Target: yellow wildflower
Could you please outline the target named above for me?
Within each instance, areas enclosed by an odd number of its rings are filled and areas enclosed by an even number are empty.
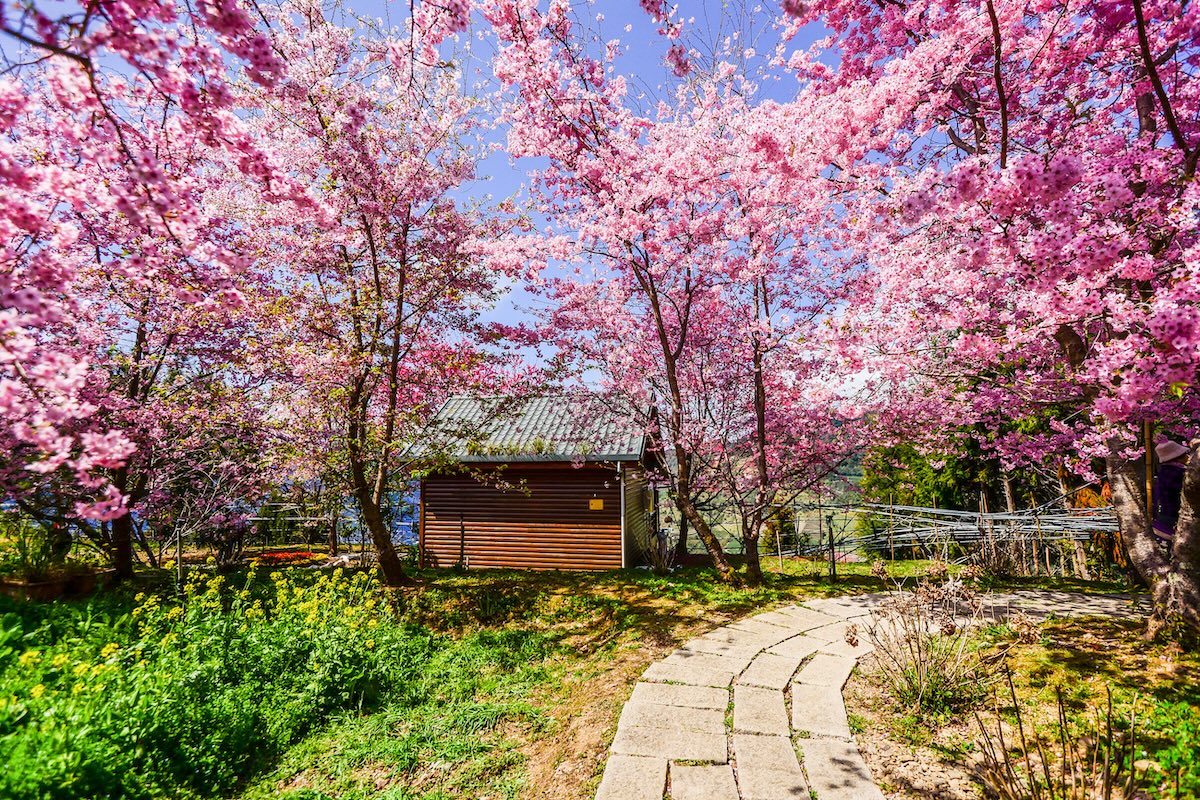
[[[368,639],[365,644],[365,645],[368,649],[373,649],[375,646],[375,641],[372,639]]]
[[[22,653],[18,660],[19,665],[23,668],[27,668],[38,662],[40,660],[41,654],[39,650],[33,649],[35,650],[28,650]]]
[[[75,666],[73,673],[76,676],[81,676],[85,674],[89,671],[89,665],[84,663],[80,663]]]
[[[167,613],[167,620],[175,620],[183,615],[183,609],[179,606],[173,606]]]
[[[100,652],[100,658],[107,659],[120,651],[120,646],[115,643],[110,643],[103,647]]]
[[[54,669],[61,669],[69,660],[69,656],[63,652],[55,655],[51,662]]]
[[[43,684],[39,683],[33,687],[30,691],[30,696],[36,699],[42,697],[45,693],[46,688]]]

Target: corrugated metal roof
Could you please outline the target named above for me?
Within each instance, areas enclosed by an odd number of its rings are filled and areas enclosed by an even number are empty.
[[[430,422],[431,433],[449,442],[445,454],[454,460],[481,463],[552,461],[621,461],[638,460],[642,457],[646,442],[645,430],[630,416],[621,414],[597,397],[563,395],[513,399],[496,397],[454,396],[446,402]]]

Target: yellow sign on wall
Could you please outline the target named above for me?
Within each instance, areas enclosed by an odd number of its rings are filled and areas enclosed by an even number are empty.
[[[589,510],[604,510],[604,500],[601,498],[593,498],[589,500]]]

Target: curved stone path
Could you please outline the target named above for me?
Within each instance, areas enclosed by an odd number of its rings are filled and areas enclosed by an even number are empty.
[[[848,627],[860,623],[889,595],[875,594],[806,601],[734,622],[692,640],[645,671],[622,712],[596,800],[790,800],[882,800],[883,794],[874,783],[850,731],[841,691],[860,657],[871,651],[865,631],[854,647],[845,641]],[[1145,614],[1126,596],[1031,591],[988,596],[985,612],[998,619],[1017,607],[1032,617],[1080,615],[1129,616]]]

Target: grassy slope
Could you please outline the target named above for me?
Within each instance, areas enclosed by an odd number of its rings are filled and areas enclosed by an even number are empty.
[[[544,636],[549,645],[516,670],[491,672],[486,682],[453,694],[456,699],[437,708],[387,708],[366,716],[347,716],[295,747],[272,773],[262,776],[245,793],[247,800],[277,796],[281,791],[307,797],[371,798],[576,798],[589,796],[597,784],[620,709],[644,668],[691,637],[750,612],[797,599],[882,589],[865,564],[839,564],[839,582],[831,585],[821,577],[824,564],[785,560],[783,573],[774,572],[766,586],[757,590],[732,589],[715,582],[707,570],[690,569],[662,579],[640,571],[592,574],[500,572],[458,574],[448,571],[418,573],[423,585],[398,597],[404,618],[469,641],[480,630]],[[1042,582],[1062,589],[1114,591],[1113,584],[1058,580]],[[922,570],[925,562],[898,562],[891,571],[897,578]],[[470,645],[475,657],[484,660],[493,657],[484,646]],[[502,708],[519,709],[513,713],[488,713]],[[451,685],[463,677],[446,675]]]
[[[745,614],[802,598],[882,589],[865,564],[839,564],[840,581],[833,585],[821,578],[824,565],[785,560],[783,573],[772,574],[766,586],[755,590],[734,589],[715,582],[708,570],[690,569],[661,579],[642,571],[597,574],[429,571],[418,573],[420,585],[393,596],[396,612],[389,623],[431,637],[433,656],[414,669],[407,689],[359,711],[338,713],[278,754],[263,754],[243,778],[239,794],[246,800],[283,796],[299,800],[319,798],[552,798],[559,800],[589,796],[596,786],[621,707],[642,669],[689,638]],[[136,606],[131,593],[110,593],[87,603],[0,607],[33,623],[47,622],[49,635],[77,635],[81,624],[106,625],[104,618],[122,618]],[[1112,591],[1112,584],[1051,581],[1053,588]],[[922,562],[899,562],[892,571],[895,577],[923,568]]]

